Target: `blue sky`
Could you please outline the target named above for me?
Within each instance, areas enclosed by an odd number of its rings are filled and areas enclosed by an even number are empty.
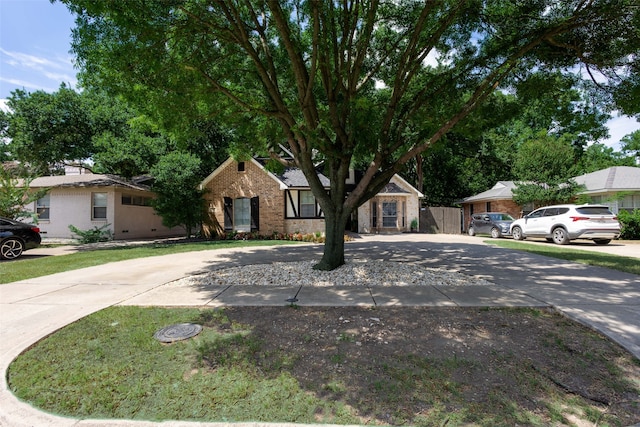
[[[73,58],[70,52],[71,29],[74,25],[74,19],[63,4],[57,2],[52,4],[47,0],[0,0],[0,99],[7,98],[14,89],[23,89],[29,92],[40,90],[51,92],[57,90],[62,82],[67,83],[74,87],[76,83],[76,72],[72,63]]]
[[[74,88],[76,84],[76,71],[73,66],[73,56],[69,53],[70,47],[71,30],[74,26],[74,19],[63,4],[58,2],[51,4],[49,0],[0,0],[0,108],[3,99],[7,98],[14,89],[23,89],[29,92],[40,90],[51,92],[56,91],[63,82]],[[626,117],[614,117],[608,123],[611,137],[604,143],[619,150],[618,143],[622,137],[640,128],[640,123],[634,119]]]

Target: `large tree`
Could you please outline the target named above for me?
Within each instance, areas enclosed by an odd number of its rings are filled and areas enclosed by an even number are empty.
[[[103,92],[95,91],[78,92],[62,84],[57,92],[48,93],[41,90],[29,93],[23,90],[15,90],[8,99],[9,112],[3,113],[2,120],[4,124],[0,129],[0,136],[8,141],[6,149],[13,158],[28,166],[34,174],[49,174],[67,164],[82,162],[92,157],[95,152],[95,138],[105,132],[118,137],[128,128],[127,121],[134,115],[125,105],[116,98],[106,96]]]
[[[302,169],[326,217],[326,241],[323,258],[316,267],[330,270],[344,263],[343,231],[352,211],[377,193],[407,163],[442,138],[498,88],[507,90],[530,76],[532,72],[561,70],[592,75],[597,84],[592,88],[629,112],[636,113],[640,41],[640,8],[637,0],[528,0],[524,1],[474,0],[387,1],[383,0],[320,1],[310,0],[169,0],[163,1],[61,0],[78,16],[73,45],[84,84],[105,87],[173,115],[188,112],[218,114],[246,131],[251,125],[263,150],[284,142],[294,157],[293,163]],[[367,160],[365,173],[355,189],[347,194],[345,181],[355,160]],[[321,160],[332,183],[325,191],[315,171]]]

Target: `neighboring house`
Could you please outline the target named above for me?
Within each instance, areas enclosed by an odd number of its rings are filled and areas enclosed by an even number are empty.
[[[241,163],[230,158],[201,182],[201,187],[206,190],[204,196],[208,203],[210,213],[226,231],[256,231],[262,234],[281,233],[311,233],[324,231],[324,215],[312,192],[302,171],[296,168],[288,168],[281,174],[275,174],[266,170],[263,163],[255,158]],[[356,210],[348,227],[352,231],[363,233],[409,231],[411,220],[419,218],[420,198],[422,194],[396,174],[387,186],[375,197]],[[321,183],[328,189],[330,183],[327,177],[318,172]],[[355,186],[355,176],[353,172],[346,184]]]
[[[622,209],[627,210],[640,209],[640,167],[617,166],[590,173],[573,178],[578,184],[583,184],[587,189],[580,194],[589,197],[590,203],[607,205],[615,213]],[[499,181],[492,189],[466,198],[462,202],[464,217],[464,223],[465,229],[473,213],[492,211],[497,212],[505,212],[517,218],[534,210],[534,205],[519,206],[512,199],[512,191],[517,185],[512,181]]]
[[[519,205],[512,200],[512,191],[517,185],[512,181],[499,181],[491,189],[475,195],[466,198],[462,201],[463,211],[463,226],[466,230],[471,218],[474,213],[491,212],[504,212],[509,214],[515,218],[520,218],[523,214],[533,210],[533,206],[526,206],[527,212]]]
[[[586,190],[580,194],[589,196],[591,203],[604,204],[610,207],[613,213],[617,213],[621,210],[626,210],[630,212],[636,209],[640,209],[640,167],[622,166],[617,166],[579,176],[574,178],[577,183],[585,185]]]
[[[106,226],[111,232],[114,239],[154,238],[184,235],[185,231],[182,227],[169,228],[162,225],[161,217],[156,214],[150,203],[155,196],[146,185],[127,180],[117,176],[86,173],[82,174],[40,177],[33,180],[28,186],[33,189],[48,188],[48,194],[32,204],[31,211],[38,213],[38,225],[44,238],[74,238],[68,226],[72,225],[81,230],[89,230]]]

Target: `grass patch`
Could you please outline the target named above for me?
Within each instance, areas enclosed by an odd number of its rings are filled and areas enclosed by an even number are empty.
[[[111,247],[83,250],[72,254],[34,258],[24,258],[13,261],[2,263],[2,273],[0,277],[0,284],[22,280],[114,262],[138,258],[164,255],[194,251],[212,250],[254,246],[267,246],[296,244],[293,242],[272,240],[274,241],[206,241],[190,243],[158,243],[128,247]]]
[[[227,422],[288,422],[318,424],[491,426],[590,423],[619,427],[640,421],[640,407],[635,399],[640,391],[640,363],[592,331],[547,310],[408,309],[324,308],[302,307],[295,311],[284,307],[256,308],[236,307],[223,309],[112,307],[82,319],[39,342],[16,359],[8,369],[8,386],[18,397],[46,411],[77,418]],[[155,331],[173,323],[195,322],[204,325],[202,333],[193,339],[164,345],[152,338]],[[353,330],[353,340],[336,339],[344,332]]]
[[[564,246],[546,245],[532,244],[510,240],[492,240],[485,242],[493,245],[508,249],[519,250],[559,259],[612,269],[624,272],[640,275],[640,263],[637,258],[627,257],[577,249]]]
[[[265,372],[255,363],[259,355],[260,341],[251,335],[251,330],[240,325],[233,325],[233,330],[229,332],[225,316],[208,317],[208,326],[197,338],[168,345],[153,340],[154,331],[171,324],[207,320],[198,309],[166,309],[117,307],[107,309],[76,322],[42,341],[10,365],[8,376],[12,391],[20,398],[48,411],[67,416],[101,418],[124,418],[138,420],[199,420],[240,421],[248,419],[260,421],[355,423],[356,419],[341,403],[324,401],[303,390],[287,372]]]

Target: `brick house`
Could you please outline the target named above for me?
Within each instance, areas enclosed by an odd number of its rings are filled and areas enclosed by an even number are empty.
[[[471,218],[474,213],[489,212],[504,212],[509,214],[515,218],[520,218],[525,214],[533,210],[533,206],[527,206],[523,207],[515,203],[512,199],[512,191],[517,185],[512,181],[499,181],[490,189],[481,193],[466,198],[462,201],[463,213],[463,225],[465,232]]]
[[[621,210],[629,210],[640,209],[640,167],[622,166],[615,166],[572,178],[578,183],[585,186],[585,190],[579,195],[588,197],[589,203],[608,205],[612,212],[617,213]],[[482,212],[506,212],[515,218],[519,218],[537,208],[531,203],[524,206],[517,205],[512,199],[512,191],[517,185],[512,181],[499,181],[489,190],[463,199],[461,203],[463,208],[465,230],[469,223],[472,214]]]
[[[257,158],[241,163],[230,158],[201,182],[210,213],[226,231],[256,231],[262,234],[281,233],[311,233],[324,231],[324,214],[312,193],[303,172],[296,168],[288,168],[281,174],[270,173]],[[424,196],[399,176],[395,175],[387,186],[376,196],[359,208],[348,225],[349,230],[362,233],[385,232],[401,232],[410,230],[411,221],[419,218],[420,197]],[[318,172],[321,183],[328,189],[330,183],[327,177]],[[355,185],[356,174],[352,173],[346,184]]]

